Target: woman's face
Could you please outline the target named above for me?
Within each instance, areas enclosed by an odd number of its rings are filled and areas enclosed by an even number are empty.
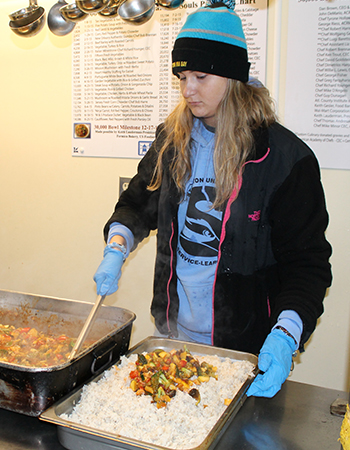
[[[225,94],[228,80],[229,79],[219,76],[196,71],[182,71],[179,74],[181,92],[189,108],[194,116],[202,119],[208,126],[216,127],[216,114],[218,106]]]

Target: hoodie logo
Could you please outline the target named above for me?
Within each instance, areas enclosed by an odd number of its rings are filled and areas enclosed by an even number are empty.
[[[253,214],[249,214],[248,217],[252,222],[259,221],[260,219],[261,210],[257,210],[259,211],[254,211],[254,213]]]
[[[219,241],[221,226],[222,212],[210,208],[215,197],[215,187],[201,186],[199,187],[192,187],[184,226],[180,234],[180,242],[183,249],[188,255],[205,258],[216,257],[218,253]]]

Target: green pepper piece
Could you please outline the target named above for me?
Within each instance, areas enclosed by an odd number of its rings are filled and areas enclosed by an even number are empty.
[[[160,374],[161,373],[157,372],[151,377],[151,386],[154,392],[157,392],[159,385],[159,378]]]
[[[163,386],[164,384],[165,389],[166,389],[171,385],[171,381],[168,380],[163,372],[161,372],[159,376],[158,382],[159,381]]]
[[[145,356],[142,354],[138,354],[138,361],[139,365],[143,365],[147,364],[147,360]]]

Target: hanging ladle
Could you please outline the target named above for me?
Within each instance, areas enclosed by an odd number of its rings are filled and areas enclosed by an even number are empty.
[[[156,0],[156,4],[157,6],[161,6],[163,8],[171,10],[179,8],[182,4],[183,4],[184,0]]]
[[[145,23],[150,20],[154,13],[156,8],[155,0],[127,0],[122,3],[118,10],[118,13],[121,19],[130,24],[135,25],[141,25]]]
[[[88,14],[79,9],[75,1],[71,3],[65,5],[60,8],[60,11],[62,15],[67,21],[71,21],[75,23],[84,20],[88,17]]]
[[[93,13],[97,13],[103,10],[108,5],[109,1],[109,0],[76,0],[77,5],[79,9],[84,12],[89,14]]]
[[[67,5],[67,2],[64,0],[58,0],[58,2],[52,6],[48,14],[47,22],[49,28],[52,33],[58,36],[64,36],[70,33],[75,27],[75,23],[71,21],[66,20],[62,14],[60,10],[63,6]]]
[[[97,13],[103,17],[107,18],[111,18],[117,16],[118,14],[118,10],[119,6],[126,0],[109,0],[109,1],[106,7],[99,12]]]
[[[20,36],[26,37],[30,37],[35,35],[39,33],[42,29],[45,23],[45,8],[38,6],[38,5],[36,0],[29,0],[29,6],[21,9],[9,15],[10,20],[9,25],[13,32]]]

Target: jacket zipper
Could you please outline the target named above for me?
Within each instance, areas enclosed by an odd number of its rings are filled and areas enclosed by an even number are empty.
[[[241,188],[243,179],[241,174],[238,181],[238,190],[236,187],[234,188],[226,206],[222,226],[222,230],[220,238],[218,253],[218,259],[215,274],[212,293],[212,322],[211,341],[211,345],[214,345],[214,321],[215,317],[214,304],[214,299],[215,289],[217,277],[217,273],[221,256],[221,247],[226,235],[226,224],[230,217],[231,213],[231,206],[234,200],[237,198]],[[253,160],[247,161],[243,164],[242,169],[246,164],[251,163],[259,163],[263,161],[268,156],[270,152],[270,148],[268,148],[264,156],[258,160]],[[268,302],[268,306],[270,306],[269,301]]]

